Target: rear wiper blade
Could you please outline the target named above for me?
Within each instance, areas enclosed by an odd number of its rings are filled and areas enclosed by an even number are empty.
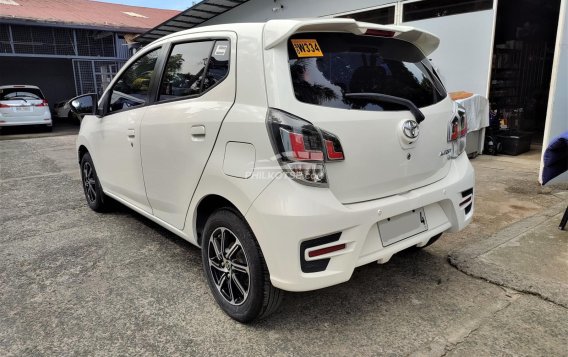
[[[424,114],[420,110],[413,102],[409,100],[404,98],[377,93],[345,93],[344,97],[351,99],[361,99],[373,101],[378,102],[385,102],[397,104],[404,106],[412,113],[418,123],[421,123],[425,118]]]

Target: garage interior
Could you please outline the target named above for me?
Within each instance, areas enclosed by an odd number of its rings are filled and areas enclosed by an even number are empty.
[[[491,125],[493,132],[497,131],[507,147],[506,151],[517,155],[532,145],[541,145],[547,114],[548,101],[560,9],[561,0],[498,0],[489,99],[491,104]]]
[[[7,84],[15,84],[34,85],[39,87],[44,93],[50,104],[54,104],[59,101],[67,99],[75,96],[75,89],[72,59],[40,58],[14,57],[2,57],[2,66],[0,66],[0,74],[1,82]]]

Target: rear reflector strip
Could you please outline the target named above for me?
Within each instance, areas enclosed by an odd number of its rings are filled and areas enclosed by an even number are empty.
[[[471,201],[471,196],[468,197],[460,203],[460,207],[464,206],[465,205]]]
[[[311,259],[312,258],[330,253],[345,249],[346,245],[345,243],[341,244],[340,244],[333,246],[323,248],[314,250],[309,252],[308,255]]]

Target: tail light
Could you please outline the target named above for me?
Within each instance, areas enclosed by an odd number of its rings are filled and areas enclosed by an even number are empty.
[[[9,108],[10,106],[6,104],[0,103],[0,108]]]
[[[43,99],[41,103],[37,104],[34,105],[37,107],[45,107],[49,106],[48,101],[44,99]]]
[[[328,184],[325,165],[325,161],[339,161],[344,160],[344,154],[339,139],[331,133],[321,130],[309,122],[293,115],[276,109],[270,109],[268,113],[267,124],[272,144],[281,166],[290,177],[298,182],[310,185],[324,186]]]
[[[463,106],[459,104],[455,103],[454,108],[454,112],[451,120],[448,127],[448,141],[451,145],[451,158],[456,158],[464,152],[466,146],[467,126],[467,121],[466,112]]]

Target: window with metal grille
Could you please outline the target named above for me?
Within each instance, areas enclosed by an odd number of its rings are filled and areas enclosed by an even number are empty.
[[[403,4],[403,22],[414,21],[424,19],[453,15],[478,11],[489,10],[493,8],[493,0],[422,0]]]
[[[351,18],[357,21],[367,22],[371,23],[380,24],[394,24],[395,20],[395,6],[388,6],[390,7],[385,7],[371,10],[358,12],[339,16],[339,18]]]
[[[12,53],[11,44],[10,40],[9,27],[8,25],[0,24],[0,53]]]
[[[117,45],[115,41],[115,33],[111,32],[89,30],[49,27],[14,25],[1,24],[0,27],[0,53],[29,54],[45,55],[68,56],[93,57],[117,57]],[[120,58],[128,58],[128,50],[119,52]]]

